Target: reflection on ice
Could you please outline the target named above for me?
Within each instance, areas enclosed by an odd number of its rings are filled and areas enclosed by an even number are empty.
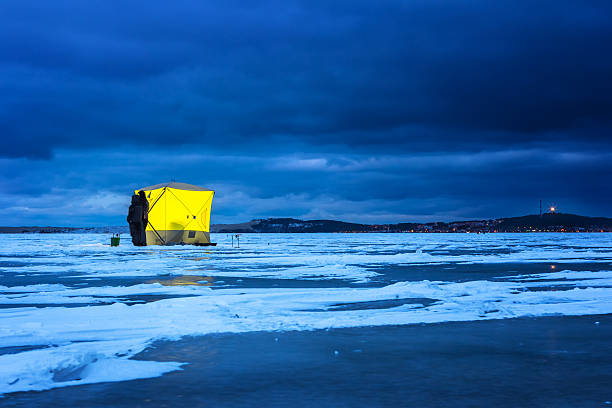
[[[157,279],[146,282],[149,283],[158,283],[165,286],[188,286],[192,285],[199,286],[210,286],[214,283],[214,278],[209,276],[204,276],[185,275],[181,276],[178,276],[166,279]]]

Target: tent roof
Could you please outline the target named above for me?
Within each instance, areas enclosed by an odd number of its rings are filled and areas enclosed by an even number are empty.
[[[143,190],[146,191],[154,190],[166,187],[180,190],[197,191],[213,191],[213,190],[185,183],[177,182],[167,182],[158,184],[137,189],[137,191]]]

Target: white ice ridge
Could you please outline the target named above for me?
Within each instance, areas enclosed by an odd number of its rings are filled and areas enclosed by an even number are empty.
[[[495,281],[445,282],[402,282],[379,288],[235,289],[212,290],[206,287],[178,287],[162,288],[157,284],[116,287],[73,289],[52,287],[31,296],[49,296],[48,303],[63,303],[65,298],[77,293],[82,297],[103,293],[118,297],[147,293],[165,293],[198,295],[129,306],[122,303],[85,307],[12,308],[0,310],[0,347],[45,346],[39,349],[0,355],[0,393],[45,389],[80,384],[154,377],[180,368],[181,363],[133,360],[129,359],[158,339],[176,339],[188,335],[204,335],[210,333],[317,329],[512,318],[526,316],[612,314],[612,271],[586,272],[561,271],[555,273],[519,276]],[[351,310],[333,308],[336,304],[429,297],[437,302],[428,305],[406,304],[392,308]],[[538,291],[529,291],[530,287],[539,287]]]
[[[120,302],[125,296],[144,295],[198,295],[203,287],[197,286],[165,286],[159,283],[141,284],[126,287],[109,286],[99,287],[71,288],[59,284],[12,287],[0,286],[0,304],[35,304],[39,305],[52,304],[77,304],[86,303],[90,304]]]

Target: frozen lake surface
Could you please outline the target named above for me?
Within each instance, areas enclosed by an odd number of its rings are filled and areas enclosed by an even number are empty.
[[[604,385],[612,380],[610,353],[612,298],[612,234],[246,234],[241,236],[241,248],[232,248],[230,235],[212,234],[217,247],[205,248],[188,246],[135,248],[124,235],[120,247],[109,247],[109,236],[101,234],[37,234],[0,236],[0,391],[7,406],[52,405],[59,400],[94,406],[132,406],[140,404],[243,406],[280,405],[298,399],[302,405],[379,406],[415,404],[482,406],[552,405],[579,406],[605,405],[612,397]],[[548,381],[567,383],[563,388],[541,384],[542,393],[528,393],[523,386],[527,378],[548,369],[561,373]],[[473,388],[486,378],[497,383],[481,383],[481,397]],[[431,387],[438,387],[444,394],[435,396]],[[383,395],[386,386],[392,394]]]

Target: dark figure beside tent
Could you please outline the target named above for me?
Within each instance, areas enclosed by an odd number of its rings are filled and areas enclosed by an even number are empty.
[[[136,246],[147,246],[146,238],[146,234],[145,230],[148,223],[148,218],[149,204],[144,192],[139,190],[138,194],[133,194],[131,205],[130,204],[127,220],[129,226],[133,244]]]

